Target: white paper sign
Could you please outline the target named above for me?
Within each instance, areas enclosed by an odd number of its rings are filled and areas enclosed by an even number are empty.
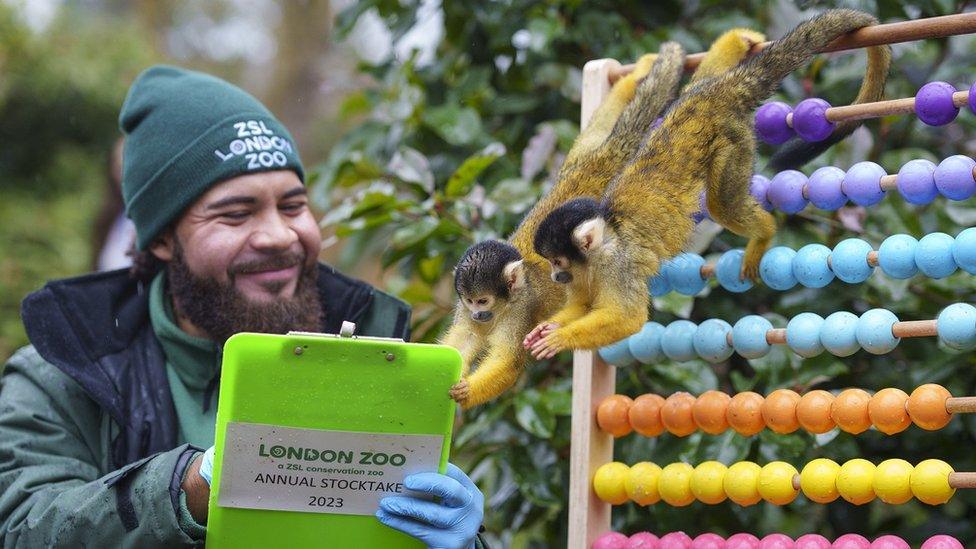
[[[435,435],[408,435],[304,429],[261,424],[231,422],[227,425],[218,502],[219,506],[255,509],[362,515],[373,515],[378,508],[379,500],[385,496],[409,493],[403,487],[403,478],[412,473],[437,471],[444,437]]]

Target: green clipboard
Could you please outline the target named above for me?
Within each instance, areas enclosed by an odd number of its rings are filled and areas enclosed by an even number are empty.
[[[348,547],[421,548],[423,544],[380,523],[374,515],[379,497],[397,491],[397,482],[426,462],[422,470],[446,471],[456,407],[447,392],[460,377],[461,361],[457,350],[443,345],[415,344],[393,339],[299,333],[280,335],[243,333],[229,339],[224,348],[215,441],[216,448],[206,541],[208,548],[241,547]]]

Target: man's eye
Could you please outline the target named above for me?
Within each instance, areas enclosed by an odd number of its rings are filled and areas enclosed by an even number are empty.
[[[283,204],[280,208],[281,210],[293,212],[299,211],[304,209],[307,203],[302,202],[298,202],[294,203]]]
[[[234,220],[242,220],[246,218],[250,213],[246,211],[233,211],[231,212],[226,212],[221,214],[221,218],[222,217]]]

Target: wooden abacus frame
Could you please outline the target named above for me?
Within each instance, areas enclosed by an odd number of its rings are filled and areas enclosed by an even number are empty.
[[[615,392],[616,368],[602,361],[595,351],[575,351],[573,358],[568,543],[568,549],[588,549],[598,536],[610,530],[611,506],[598,499],[591,487],[596,468],[613,459],[613,438],[599,430],[596,421],[596,409],[601,401]],[[869,46],[976,33],[976,12],[866,27],[836,41],[823,51],[837,51],[861,48]],[[609,94],[612,83],[632,69],[633,65],[623,65],[614,59],[601,59],[587,62],[583,70],[581,102],[581,128],[586,127],[596,109]],[[685,66],[692,69],[700,62],[704,54],[689,55]],[[768,46],[768,42],[755,46],[754,53]]]

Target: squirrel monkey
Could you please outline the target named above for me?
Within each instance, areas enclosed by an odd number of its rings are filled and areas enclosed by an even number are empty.
[[[587,126],[578,137],[566,158],[552,190],[536,204],[507,242],[492,240],[475,244],[466,251],[455,270],[455,288],[459,296],[453,324],[440,342],[458,348],[462,356],[464,377],[451,391],[451,396],[466,409],[495,398],[514,383],[528,360],[528,354],[521,344],[524,335],[534,326],[557,310],[564,301],[565,290],[549,278],[549,264],[532,249],[532,235],[545,216],[568,199],[581,196],[599,197],[611,179],[643,143],[654,120],[674,97],[683,72],[684,57],[680,49],[669,45],[658,55],[651,54],[641,57],[632,72],[618,80]],[[764,35],[743,29],[728,32],[736,38],[716,41],[695,73],[693,81],[717,75],[740,62],[755,44],[764,40]],[[480,364],[472,374],[469,369],[476,360]]]
[[[776,230],[774,218],[749,193],[755,149],[752,113],[759,103],[774,92],[780,81],[835,38],[878,21],[873,16],[853,10],[832,10],[802,24],[739,67],[692,85],[670,108],[662,123],[621,173],[611,182],[600,201],[590,197],[574,198],[551,212],[538,228],[533,239],[536,252],[550,262],[552,279],[567,286],[567,300],[563,309],[531,331],[524,342],[536,359],[548,358],[565,349],[592,349],[614,342],[638,331],[646,320],[649,306],[647,279],[659,272],[661,262],[681,252],[695,227],[690,215],[698,209],[698,193],[705,188],[708,211],[716,222],[749,239],[740,276],[756,278],[759,263]],[[875,46],[869,61],[883,66],[869,69],[867,79],[880,77],[883,82],[864,82],[873,90],[882,90],[891,52],[886,46]]]

